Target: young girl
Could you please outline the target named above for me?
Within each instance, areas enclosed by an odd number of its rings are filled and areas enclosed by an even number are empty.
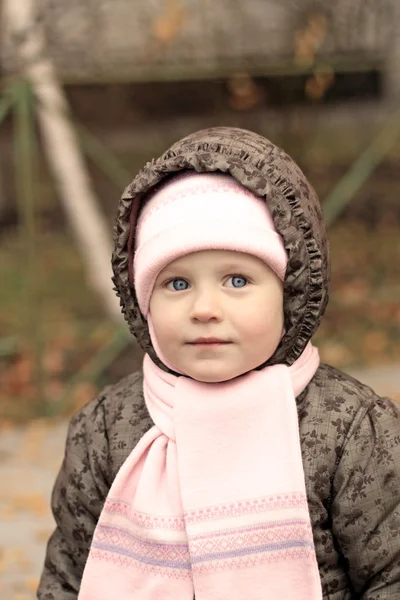
[[[132,374],[85,406],[71,421],[64,461],[53,492],[52,505],[57,527],[49,542],[38,598],[42,600],[241,600],[394,600],[400,598],[400,423],[398,407],[352,378],[321,362],[311,341],[328,301],[329,257],[326,233],[317,196],[298,167],[284,152],[259,135],[232,128],[215,128],[196,133],[176,143],[161,158],[146,165],[123,194],[115,230],[114,281],[129,328],[146,353],[142,372]]]

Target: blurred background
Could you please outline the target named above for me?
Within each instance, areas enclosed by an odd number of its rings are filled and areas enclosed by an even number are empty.
[[[140,367],[141,355],[122,320],[112,289],[110,263],[112,229],[119,197],[140,167],[187,133],[210,126],[227,125],[255,130],[282,147],[296,160],[318,192],[329,227],[332,258],[331,300],[316,339],[323,361],[359,376],[382,392],[400,400],[399,364],[400,352],[400,3],[395,0],[262,0],[230,1],[152,0],[134,3],[127,0],[3,0],[1,17],[0,182],[0,471],[14,484],[0,500],[6,542],[0,550],[0,569],[7,573],[2,598],[22,600],[33,597],[38,571],[49,529],[48,494],[62,455],[66,420],[105,386]],[[15,522],[32,529],[34,520],[42,525],[19,539]]]

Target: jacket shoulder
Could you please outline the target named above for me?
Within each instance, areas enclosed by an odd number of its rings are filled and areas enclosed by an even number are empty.
[[[77,422],[84,420],[91,422],[103,421],[105,427],[108,430],[112,428],[118,423],[124,420],[131,422],[131,426],[140,426],[140,422],[148,416],[148,413],[144,402],[143,389],[143,376],[141,371],[137,371],[123,378],[115,384],[106,386],[97,397],[85,404],[73,417],[71,423]]]
[[[347,420],[354,418],[357,414],[366,413],[372,409],[376,404],[387,404],[394,407],[394,403],[391,400],[380,397],[372,388],[340,370],[329,365],[322,363],[308,386],[305,396],[304,408],[309,410],[316,411],[327,416],[333,413],[341,416]]]
[[[109,466],[107,479],[112,482],[119,469],[139,440],[150,428],[153,423],[145,405],[143,393],[143,375],[141,371],[137,371],[125,377],[115,384],[105,387],[96,398],[90,401],[79,410],[71,420],[71,427],[79,428],[84,427],[87,433],[87,441],[95,449],[104,448],[103,455],[105,454],[105,445],[107,445],[107,461]]]
[[[393,401],[379,396],[368,386],[355,379],[349,375],[329,365],[321,364],[305,391],[298,399],[299,422],[304,466],[309,476],[316,471],[325,469],[326,476],[332,475],[344,451],[346,444],[351,437],[357,436],[357,432],[365,420],[373,422],[396,421],[400,422],[400,411]]]

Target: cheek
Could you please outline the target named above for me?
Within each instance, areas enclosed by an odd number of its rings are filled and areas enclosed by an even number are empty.
[[[269,298],[261,297],[245,312],[248,314],[242,314],[240,320],[238,320],[238,328],[255,342],[259,341],[264,342],[269,339],[271,340],[280,339],[282,332],[284,322],[282,301],[278,293],[275,298],[267,297]]]
[[[179,326],[177,319],[176,311],[172,310],[168,303],[159,303],[156,299],[150,303],[150,311],[154,332],[159,343],[174,341],[173,340],[179,330]]]
[[[251,315],[242,326],[242,330],[250,342],[263,345],[267,342],[275,340],[277,338],[279,341],[283,326],[283,319],[281,320],[276,314],[273,319],[270,313],[266,314],[260,313],[257,316]]]

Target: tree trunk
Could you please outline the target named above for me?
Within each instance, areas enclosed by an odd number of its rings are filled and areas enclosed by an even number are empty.
[[[87,277],[94,289],[99,294],[108,315],[116,322],[122,322],[122,317],[117,298],[112,289],[111,250],[111,235],[110,228],[100,211],[98,202],[91,185],[86,168],[69,114],[69,108],[63,91],[51,62],[46,54],[44,37],[39,22],[35,17],[35,0],[3,0],[3,14],[5,25],[11,32],[21,71],[30,81],[37,100],[38,118],[48,162],[56,183],[62,203],[86,266]]]

